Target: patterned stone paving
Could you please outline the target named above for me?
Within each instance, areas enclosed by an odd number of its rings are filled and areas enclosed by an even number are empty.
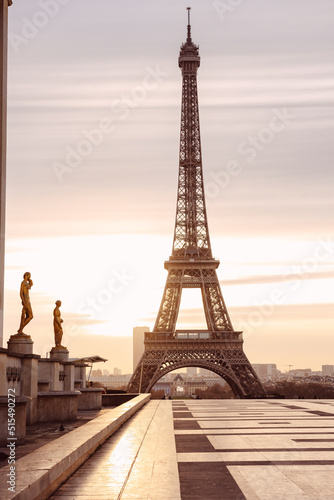
[[[173,402],[175,437],[182,499],[224,499],[237,500],[245,498],[251,500],[297,500],[301,499],[326,500],[334,500],[334,449],[333,444],[334,420],[333,401],[321,402],[325,406],[319,410],[319,401],[303,401],[298,402],[262,400],[197,400],[193,401]],[[210,496],[205,496],[204,492],[210,477],[203,483],[205,471],[213,468],[215,464],[224,465],[224,469],[215,468],[218,478],[214,475],[211,479]],[[181,419],[177,417],[182,408],[183,412],[190,411],[193,418]],[[188,469],[184,469],[184,464],[199,464],[199,469],[194,468],[192,474]],[[222,476],[228,486],[227,490],[221,482]],[[210,451],[205,440],[212,446]],[[198,491],[202,483],[202,492]],[[195,423],[201,428],[196,428]]]
[[[114,435],[51,497],[55,500],[117,499],[160,500],[334,500],[334,404],[332,400],[198,400],[166,401],[150,401]]]

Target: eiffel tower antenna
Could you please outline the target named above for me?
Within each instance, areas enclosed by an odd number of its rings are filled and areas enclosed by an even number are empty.
[[[210,242],[204,191],[197,86],[197,71],[200,65],[199,48],[191,40],[190,17],[190,8],[188,7],[187,41],[181,45],[178,62],[182,73],[182,94],[179,163],[178,191],[173,245],[171,255],[164,265],[168,275],[160,307],[153,330],[145,334],[145,351],[128,385],[128,392],[148,392],[162,376],[176,369],[189,366],[201,367],[215,372],[227,381],[236,395],[240,397],[260,395],[265,393],[255,372],[243,351],[242,332],[234,331],[222,294],[216,271],[220,263],[213,257]],[[203,305],[207,326],[207,330],[176,330],[176,325],[183,288],[201,288]]]
[[[188,18],[187,33],[187,42],[191,42],[191,28],[190,17],[190,13],[191,7],[187,7],[188,14]]]

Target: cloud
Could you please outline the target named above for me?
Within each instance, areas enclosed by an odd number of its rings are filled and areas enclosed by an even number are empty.
[[[311,304],[274,305],[269,315],[266,310],[262,317],[262,321],[260,326],[265,325],[269,326],[273,323],[281,322],[286,323],[293,321],[299,323],[298,331],[301,331],[305,326],[306,322],[314,324],[321,322],[321,324],[330,321],[334,321],[334,307],[333,303],[315,303]],[[253,321],[253,313],[266,309],[266,305],[250,305],[248,306],[230,306],[228,309],[233,324],[238,323],[241,329],[243,324],[247,324]],[[179,326],[180,329],[184,329],[191,328],[192,325],[202,320],[203,316],[203,308],[189,308],[182,310],[182,322]],[[152,321],[152,316],[140,319],[144,322],[148,322]],[[208,329],[203,325],[197,329]],[[257,325],[253,325],[255,330]]]
[[[298,330],[301,331],[305,327],[306,323],[318,324],[334,320],[334,310],[333,303],[313,303],[309,304],[297,304],[285,305],[275,304],[272,310],[272,315],[263,314],[263,322],[270,325],[272,321],[276,322],[278,321],[286,323],[290,321],[295,321],[299,323]],[[235,306],[229,307],[230,314],[232,318],[239,322],[249,320],[251,314],[261,309],[261,306],[253,306],[237,307]]]
[[[180,43],[185,37],[185,10],[176,2],[169,3],[145,1],[140,4],[101,0],[97,10],[87,1],[71,2],[16,54],[10,53],[9,89],[8,178],[8,232],[12,235],[33,231],[35,235],[48,231],[61,235],[75,231],[80,234],[106,230],[116,232],[140,226],[147,230],[168,232],[174,216],[177,181],[181,76],[176,60]],[[211,175],[224,169],[230,158],[241,162],[242,173],[208,203],[213,234],[289,233],[302,234],[310,228],[321,233],[331,225],[332,194],[330,188],[333,171],[329,160],[334,154],[332,136],[334,126],[332,108],[333,62],[327,50],[332,33],[329,20],[334,6],[327,0],[321,9],[308,5],[307,10],[299,0],[288,4],[288,17],[283,3],[278,6],[261,1],[248,5],[244,2],[235,8],[226,21],[222,22],[211,3],[199,1],[193,11],[193,36],[199,44],[202,57],[199,80],[204,175],[207,183],[211,181]],[[142,82],[148,67],[158,65],[168,74],[146,98],[131,109],[127,119],[118,123],[115,131],[65,176],[61,186],[52,169],[53,161],[64,163],[68,146],[75,149],[84,138],[82,131],[96,128],[102,118],[111,116],[111,102],[131,94]],[[259,154],[251,165],[238,152],[238,145],[265,126],[274,106],[288,106],[297,116],[291,125]],[[27,4],[18,0],[11,13],[11,30],[21,30],[23,14],[30,20],[40,7],[37,1]],[[21,209],[22,195],[30,208],[25,214]],[[314,19],[321,19],[321,30],[314,24]],[[267,64],[274,50],[275,64]],[[307,50],[311,34],[313,51]],[[284,19],[284,26],[279,26],[278,19]],[[161,17],[166,28],[161,27]]]
[[[302,272],[299,274],[291,272],[292,273],[288,273],[273,275],[258,275],[224,279],[220,281],[222,286],[247,285],[261,284],[268,283],[278,283],[289,282],[299,280],[329,279],[334,278],[334,271],[328,270],[327,271],[309,272]]]

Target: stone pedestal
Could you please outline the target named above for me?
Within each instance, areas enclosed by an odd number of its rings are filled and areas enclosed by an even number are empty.
[[[27,355],[31,355],[33,352],[33,342],[30,336],[23,333],[22,334],[18,334],[12,335],[7,343],[9,353],[15,353]]]
[[[52,359],[62,361],[68,361],[69,357],[69,352],[67,348],[62,346],[60,347],[53,347],[50,352],[50,359]]]

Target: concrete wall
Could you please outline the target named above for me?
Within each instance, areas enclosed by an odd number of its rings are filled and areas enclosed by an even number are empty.
[[[13,353],[4,348],[0,348],[0,396],[7,397],[9,387],[15,390],[15,396],[26,396],[26,424],[31,425],[37,422],[75,420],[77,416],[77,400],[79,392],[74,391],[74,382],[75,368],[73,364],[45,358],[32,354]],[[101,408],[98,400],[99,396],[95,394],[93,398],[88,398],[86,404],[90,409]],[[1,420],[5,421],[7,413],[5,408],[0,406]],[[85,380],[85,367],[78,367],[78,374]],[[49,394],[49,398],[43,398],[44,393]],[[64,411],[57,405],[65,405]],[[25,424],[23,428],[25,434]],[[60,395],[64,396],[63,400]]]
[[[96,388],[86,388],[88,389],[80,388],[80,394],[78,398],[78,410],[97,410],[102,408],[102,394],[104,391],[104,389]]]
[[[26,430],[26,405],[29,400],[29,398],[22,396],[15,397],[15,402],[13,406],[12,402],[12,398],[7,396],[0,396],[0,447],[6,447],[8,443],[8,438],[12,437],[16,437],[16,444],[21,444],[25,442]],[[10,411],[10,408],[13,408],[15,413],[13,415]],[[13,431],[15,435],[11,435]],[[14,422],[11,421],[13,417]]]
[[[72,421],[77,419],[78,397],[81,392],[77,391],[71,392],[54,392],[38,393],[37,406],[38,422],[59,422]]]
[[[14,388],[17,396],[21,395],[21,380],[22,372],[21,361],[21,357],[9,356],[8,357],[7,350],[1,348],[0,357],[0,395],[7,395],[8,388]]]
[[[121,394],[103,394],[102,397],[102,406],[105,407],[114,406],[118,406],[138,396],[137,392],[133,394],[129,393],[123,393]]]
[[[41,387],[41,381],[45,387],[43,388],[50,391],[61,391],[65,390],[65,368],[64,364],[54,360],[47,358],[43,358],[39,360],[38,369],[38,376],[39,390]],[[48,389],[46,388],[46,383],[49,383]]]
[[[1,348],[0,351],[0,396],[7,396],[8,392],[8,389],[15,389],[15,396],[28,396],[26,413],[27,423],[29,425],[37,423],[37,388],[38,362],[39,356],[30,354],[26,355],[8,353],[8,350]]]

